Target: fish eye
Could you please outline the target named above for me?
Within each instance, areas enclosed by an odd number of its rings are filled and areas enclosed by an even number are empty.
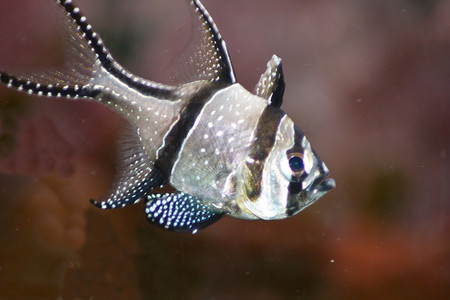
[[[294,153],[290,155],[289,160],[289,166],[294,176],[298,177],[301,176],[304,172],[304,166],[303,157],[301,154],[297,153]]]

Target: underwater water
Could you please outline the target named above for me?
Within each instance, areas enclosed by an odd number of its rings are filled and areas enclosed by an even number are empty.
[[[282,57],[286,86],[283,108],[306,134],[329,168],[338,186],[299,215],[280,221],[247,221],[225,218],[194,235],[164,231],[146,222],[142,203],[122,209],[103,211],[91,206],[89,199],[98,198],[107,191],[114,174],[115,138],[122,125],[119,116],[101,104],[28,96],[0,85],[0,299],[240,299],[447,299],[450,295],[450,3],[446,0],[424,1],[399,0],[391,1],[329,1],[204,0],[204,4],[213,17],[227,43],[238,81],[251,91],[273,53]],[[190,15],[186,1],[138,0],[77,0],[78,4],[120,63],[136,74],[155,81],[167,82],[175,59],[189,39]],[[39,70],[62,63],[63,53],[56,9],[52,9],[52,1],[0,0],[0,68],[8,70]]]

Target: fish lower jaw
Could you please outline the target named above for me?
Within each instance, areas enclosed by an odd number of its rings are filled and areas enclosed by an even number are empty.
[[[235,202],[234,200],[234,204],[230,212],[229,211],[229,216],[233,217],[234,218],[246,220],[258,220],[262,219],[260,218],[253,213],[245,206],[244,202],[244,198],[237,198]]]
[[[315,202],[329,191],[335,188],[336,187],[336,183],[334,179],[329,177],[327,177],[319,182],[309,194],[309,197],[314,201],[311,201],[311,203]]]
[[[259,211],[254,212],[249,208],[245,205],[245,199],[241,199],[241,201],[237,201],[238,207],[238,209],[231,213],[230,214],[232,217],[241,219],[250,220],[280,220],[285,219],[288,217],[285,212],[277,214],[275,212],[274,214],[268,213],[265,214],[262,212],[258,214]],[[251,200],[246,200],[249,201]]]

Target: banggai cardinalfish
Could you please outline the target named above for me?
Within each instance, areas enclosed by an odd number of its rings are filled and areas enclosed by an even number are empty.
[[[174,85],[161,84],[138,77],[125,70],[112,56],[99,36],[71,0],[57,0],[58,5],[65,14],[63,25],[68,36],[66,40],[67,51],[72,57],[68,57],[69,68],[55,72],[17,76],[1,71],[1,82],[20,91],[50,97],[96,99],[121,114],[129,123],[132,131],[122,145],[118,155],[118,168],[111,190],[98,201],[90,200],[94,205],[103,209],[123,207],[145,199],[145,213],[149,221],[167,230],[195,232],[215,222],[225,215],[248,220],[262,219],[266,220],[283,219],[294,215],[310,205],[335,186],[335,180],[328,178],[329,170],[317,155],[304,135],[280,108],[285,87],[281,59],[273,55],[252,94],[236,81],[226,45],[211,17],[199,0],[190,1],[199,30],[199,42],[187,63],[194,73],[190,81]],[[168,183],[177,191],[165,194],[151,194],[152,190]]]

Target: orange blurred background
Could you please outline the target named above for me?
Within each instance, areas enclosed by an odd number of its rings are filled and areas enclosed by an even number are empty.
[[[166,232],[146,222],[142,204],[117,210],[102,211],[89,204],[89,198],[99,198],[108,188],[114,174],[115,136],[122,125],[118,115],[98,103],[33,97],[0,87],[0,299],[211,299],[448,299],[450,295],[450,158],[450,1],[381,0],[308,1],[304,0],[205,0],[204,4],[214,18],[228,46],[239,82],[252,91],[273,52],[282,57],[286,86],[283,108],[306,134],[337,180],[337,188],[299,215],[283,221],[253,222],[226,218],[194,235]],[[77,0],[78,4],[119,62],[136,74],[155,81],[167,82],[175,59],[189,39],[191,27],[187,1],[139,0]],[[0,68],[13,71],[41,69],[63,62],[61,35],[58,29],[58,11],[50,1],[0,0]]]

